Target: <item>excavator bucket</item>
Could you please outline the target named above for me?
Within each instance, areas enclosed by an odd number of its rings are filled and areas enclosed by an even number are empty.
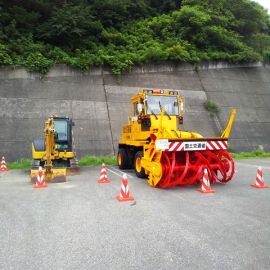
[[[45,171],[45,180],[46,182],[55,183],[66,182],[66,178],[67,172],[66,168],[53,168],[50,172]],[[38,173],[38,170],[33,170],[32,168],[30,176],[31,178],[31,182],[34,183],[36,182],[36,178]]]

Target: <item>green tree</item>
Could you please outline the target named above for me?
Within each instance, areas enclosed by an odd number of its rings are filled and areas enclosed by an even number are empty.
[[[73,50],[80,47],[85,47],[87,43],[91,41],[98,42],[102,32],[103,28],[100,22],[95,20],[93,15],[89,6],[80,5],[76,6],[70,5],[66,5],[60,9],[55,9],[52,13],[52,15],[49,20],[40,25],[38,29],[38,35],[39,39],[61,47]]]

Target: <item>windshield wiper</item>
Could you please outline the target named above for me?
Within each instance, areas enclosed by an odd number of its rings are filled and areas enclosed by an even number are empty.
[[[164,107],[164,112],[168,117],[170,121],[171,119],[171,117],[170,116],[165,109]]]
[[[155,117],[157,121],[158,118],[156,114],[155,114],[153,110],[150,111],[152,115],[153,114]]]

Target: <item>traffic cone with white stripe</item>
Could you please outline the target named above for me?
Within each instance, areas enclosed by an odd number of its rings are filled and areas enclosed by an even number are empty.
[[[100,174],[100,180],[99,178],[98,183],[108,183],[110,182],[107,176],[106,167],[104,163],[103,162]]]
[[[260,167],[258,167],[257,172],[255,183],[255,184],[250,185],[251,187],[258,188],[268,188],[270,187],[266,185],[263,180],[262,168]]]
[[[40,165],[37,176],[36,177],[36,182],[34,186],[32,187],[37,188],[46,188],[47,186],[45,182],[45,176],[44,171],[43,171],[41,166]]]
[[[205,193],[214,193],[215,191],[216,190],[212,189],[210,183],[207,169],[204,169],[204,171],[201,183],[201,189],[197,189],[198,192]]]
[[[117,200],[121,202],[122,201],[130,201],[134,200],[134,197],[131,195],[130,195],[127,176],[124,172],[121,184],[121,188],[120,193],[116,198]]]
[[[8,170],[6,166],[6,163],[4,155],[2,158],[0,169],[1,172],[6,172]]]

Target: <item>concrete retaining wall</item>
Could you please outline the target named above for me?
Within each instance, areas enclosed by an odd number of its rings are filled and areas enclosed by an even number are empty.
[[[85,74],[65,66],[58,66],[53,69],[43,78],[38,75],[28,73],[23,69],[0,69],[0,155],[5,155],[9,161],[31,156],[31,143],[34,137],[41,136],[45,119],[52,114],[60,116],[66,115],[72,117],[75,122],[74,133],[78,157],[88,154],[99,155],[105,154],[112,155],[117,152],[117,142],[119,138],[121,125],[127,122],[130,109],[130,97],[142,87],[172,89],[180,89],[183,95],[186,96],[187,110],[184,120],[184,129],[199,132],[206,136],[213,135],[219,135],[220,129],[224,129],[231,108],[235,106],[238,110],[236,121],[231,136],[231,148],[238,151],[249,150],[261,146],[270,151],[270,117],[270,68],[261,64],[246,66],[231,66],[221,63],[202,64],[195,69],[193,65],[175,65],[171,64],[161,65],[150,65],[136,68],[131,72],[117,77],[102,69],[94,69]],[[219,115],[214,117],[204,109],[203,104],[209,98],[217,103],[220,109]]]

